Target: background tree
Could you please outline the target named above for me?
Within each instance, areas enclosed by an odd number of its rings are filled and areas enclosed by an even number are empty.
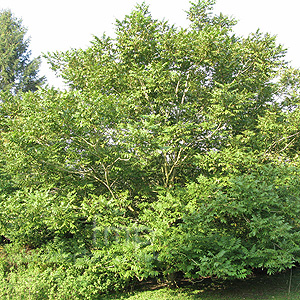
[[[14,16],[10,10],[4,10],[0,12],[0,90],[9,91],[15,94],[20,91],[26,92],[35,90],[44,83],[44,77],[38,77],[38,71],[40,64],[40,59],[38,58],[30,59],[29,43],[29,39],[26,39],[27,30],[22,25],[22,21]]]

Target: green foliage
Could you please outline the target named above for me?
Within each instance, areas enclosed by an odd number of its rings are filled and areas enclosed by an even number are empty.
[[[232,32],[235,21],[223,15],[217,16],[211,14],[214,1],[200,1],[192,4],[188,14],[191,23],[188,29],[180,29],[165,22],[153,19],[146,4],[139,5],[122,20],[116,20],[116,38],[95,37],[89,48],[49,54],[48,61],[69,85],[68,92],[47,88],[16,95],[1,91],[4,101],[0,108],[1,217],[0,230],[3,240],[12,244],[4,247],[7,253],[18,246],[28,250],[19,263],[10,263],[11,257],[3,260],[3,277],[13,285],[27,276],[42,278],[32,293],[62,299],[67,291],[73,291],[72,299],[93,299],[101,293],[119,289],[148,278],[164,278],[173,284],[179,275],[191,279],[204,277],[245,278],[258,268],[274,273],[294,266],[299,260],[300,247],[299,232],[299,171],[299,70],[290,69],[284,60],[285,49],[276,44],[275,37],[257,32],[243,39]]]
[[[46,191],[40,190],[33,191],[25,189],[21,191],[20,190],[2,200],[0,204],[1,208],[1,234],[12,242],[19,243],[25,246],[32,247],[37,247],[45,243],[50,240],[55,236],[63,236],[67,234],[73,234],[78,228],[76,222],[80,216],[76,212],[76,195],[73,193],[68,193],[64,198],[63,194],[59,197],[55,194],[55,190]]]
[[[9,10],[4,10],[0,12],[0,90],[5,91],[10,91],[14,94],[20,91],[24,92],[29,91],[33,91],[43,84],[44,78],[38,76],[38,71],[40,63],[40,59],[38,58],[30,59],[30,51],[28,50],[29,44],[29,39],[25,40],[26,30],[22,25],[21,20],[16,18]]]

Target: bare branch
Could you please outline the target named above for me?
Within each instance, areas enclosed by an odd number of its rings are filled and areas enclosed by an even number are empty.
[[[179,79],[176,86],[175,93],[176,97],[178,97],[178,93],[180,81],[180,77]]]
[[[287,137],[283,137],[276,141],[274,141],[264,153],[265,156],[273,147],[274,147],[280,142],[286,139],[287,139],[291,138],[300,134],[300,130],[299,132],[295,132],[297,133],[291,135]],[[295,139],[295,137],[292,141],[281,150],[279,151],[281,152],[285,150]]]

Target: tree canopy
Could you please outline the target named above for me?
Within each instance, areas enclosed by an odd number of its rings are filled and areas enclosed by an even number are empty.
[[[136,280],[163,276],[173,280],[180,275],[190,279],[204,277],[245,278],[258,267],[272,273],[292,267],[300,260],[300,221],[299,140],[300,128],[299,87],[300,71],[290,67],[284,58],[286,50],[276,42],[276,37],[258,31],[246,37],[239,37],[233,32],[236,21],[226,16],[212,14],[214,1],[200,1],[191,4],[188,15],[191,25],[187,28],[179,28],[166,22],[154,19],[145,4],[139,5],[122,20],[116,20],[116,37],[95,37],[89,48],[47,54],[52,67],[68,84],[69,90],[61,91],[48,87],[14,97],[13,101],[5,101],[1,108],[1,148],[2,169],[0,233],[13,243],[35,249],[38,259],[35,267],[41,272],[61,266],[70,268],[70,273],[94,286],[95,293],[121,288]],[[84,293],[94,293],[87,286]],[[62,252],[67,254],[63,257],[54,256]],[[53,259],[51,264],[46,263],[49,256]]]
[[[12,12],[9,10],[0,11],[0,91],[10,91],[15,94],[19,91],[25,92],[28,91],[33,91],[44,82],[44,77],[38,77],[38,71],[40,63],[40,59],[38,58],[30,59],[31,54],[29,50],[29,39],[26,39],[27,30],[22,25],[22,21],[13,16]]]

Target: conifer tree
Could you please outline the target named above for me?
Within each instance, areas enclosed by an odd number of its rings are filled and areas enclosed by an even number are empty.
[[[4,10],[0,12],[0,91],[9,91],[15,94],[22,90],[23,92],[36,90],[38,86],[42,85],[44,81],[44,77],[39,77],[38,73],[40,64],[40,58],[31,59],[31,52],[29,49],[29,44],[30,40],[26,37],[27,30],[22,26],[22,20],[15,17],[10,10]]]

